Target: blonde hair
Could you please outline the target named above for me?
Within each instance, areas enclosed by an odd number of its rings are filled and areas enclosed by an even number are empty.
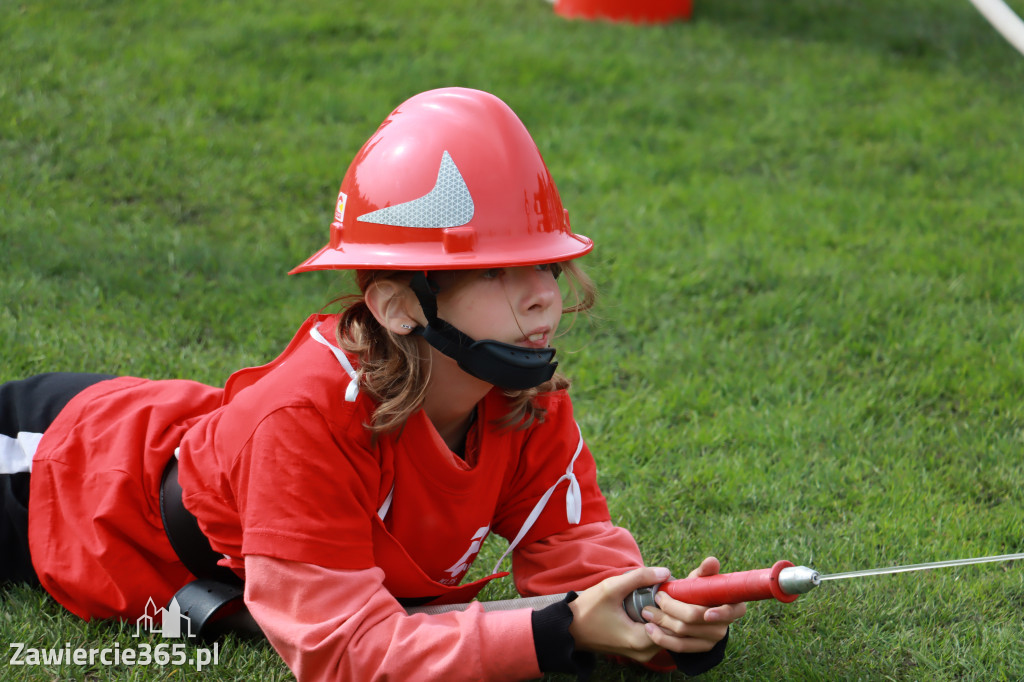
[[[376,437],[401,428],[407,420],[422,404],[430,375],[430,355],[424,355],[415,335],[400,335],[379,324],[366,303],[364,294],[373,283],[392,280],[408,283],[409,271],[356,270],[355,281],[360,293],[341,297],[334,301],[345,304],[338,321],[336,337],[342,348],[358,358],[360,388],[379,403],[373,413],[371,423],[366,426]],[[503,428],[527,428],[536,421],[543,421],[546,413],[536,399],[539,395],[567,388],[571,382],[558,372],[550,380],[535,388],[505,392],[510,409],[498,423]],[[558,263],[559,270],[566,275],[572,305],[563,308],[563,314],[584,312],[592,308],[596,299],[596,289],[590,278],[574,262]]]

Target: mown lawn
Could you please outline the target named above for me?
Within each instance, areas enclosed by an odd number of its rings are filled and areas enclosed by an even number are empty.
[[[727,571],[763,568],[782,558],[826,572],[1024,551],[1024,61],[966,1],[697,0],[694,20],[660,27],[563,20],[542,0],[250,3],[101,1],[0,4],[0,381],[47,370],[84,370],[222,382],[232,371],[276,356],[300,322],[346,285],[331,275],[284,276],[326,240],[338,184],[353,154],[395,104],[424,89],[455,84],[492,91],[516,109],[542,149],[577,229],[598,244],[584,263],[602,288],[601,306],[560,341],[561,368],[572,378],[578,419],[596,456],[613,516],[635,533],[649,561],[685,574],[706,554],[718,555]],[[728,657],[708,680],[1018,680],[1024,677],[1024,562],[825,584],[792,604],[757,602],[733,629]],[[35,590],[12,589],[0,596],[0,646],[25,641],[40,646],[136,646],[128,626],[78,622]],[[12,666],[3,660],[0,678],[15,680],[185,680],[188,667]],[[229,640],[208,679],[291,679],[270,647]],[[644,673],[603,664],[597,680],[648,680]],[[474,571],[488,570],[503,548],[489,542]],[[512,596],[506,585],[488,589],[485,599]]]

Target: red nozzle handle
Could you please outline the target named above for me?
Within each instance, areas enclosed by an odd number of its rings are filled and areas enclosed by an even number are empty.
[[[781,571],[785,568],[795,566],[790,561],[780,560],[770,568],[667,581],[658,587],[672,597],[686,603],[708,606],[763,600],[773,598],[785,603],[793,602],[800,595],[786,593],[780,588],[778,579]]]

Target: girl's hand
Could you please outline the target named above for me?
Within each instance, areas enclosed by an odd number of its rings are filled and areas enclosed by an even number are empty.
[[[688,604],[675,599],[660,590],[655,597],[658,608],[645,608],[642,615],[649,621],[645,626],[647,634],[653,643],[671,651],[683,653],[700,652],[709,650],[726,635],[729,624],[743,616],[746,611],[746,603],[708,607]],[[689,574],[689,578],[709,576],[719,573],[720,565],[716,558],[708,557],[693,571]]]
[[[582,592],[568,605],[573,612],[573,620],[569,628],[578,649],[601,653],[620,655],[642,662],[648,661],[662,649],[662,645],[652,640],[646,628],[655,626],[635,622],[627,615],[623,606],[623,600],[636,589],[662,583],[671,577],[667,568],[641,568],[619,576],[609,578]]]

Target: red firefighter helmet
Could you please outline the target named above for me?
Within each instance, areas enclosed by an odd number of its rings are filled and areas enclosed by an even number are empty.
[[[592,250],[592,240],[572,233],[556,187],[534,141],[514,112],[501,100],[486,92],[461,88],[445,88],[417,94],[396,108],[355,156],[341,184],[328,244],[290,273],[329,269],[394,269],[425,270],[506,267],[565,261],[581,256]]]

